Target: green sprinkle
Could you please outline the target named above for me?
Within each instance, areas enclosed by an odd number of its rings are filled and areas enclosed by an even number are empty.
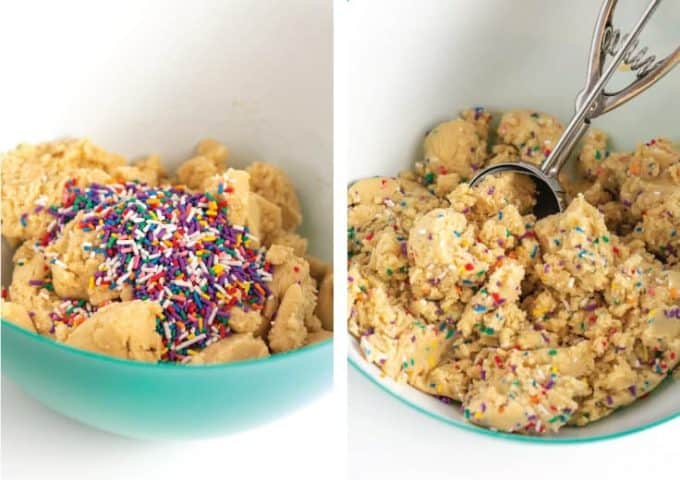
[[[601,160],[602,156],[600,151],[601,150],[597,149],[595,151],[595,159],[597,160]]]
[[[550,349],[548,352],[549,355],[551,356],[555,356],[557,354],[557,350],[553,349]]]
[[[430,185],[434,183],[436,177],[434,173],[432,172],[430,172],[423,176],[423,181],[425,185]]]

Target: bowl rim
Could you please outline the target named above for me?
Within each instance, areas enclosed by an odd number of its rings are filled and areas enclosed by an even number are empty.
[[[50,347],[59,349],[71,354],[93,360],[132,368],[174,371],[204,370],[215,370],[245,368],[260,364],[267,364],[278,363],[319,350],[332,347],[333,343],[333,337],[295,350],[275,354],[265,358],[250,359],[214,364],[206,364],[196,365],[172,363],[155,363],[124,359],[77,348],[57,341],[49,337],[35,333],[18,326],[4,318],[0,318],[2,329],[7,328],[29,339]]]
[[[535,436],[496,431],[477,426],[473,424],[459,421],[441,415],[405,398],[388,388],[386,384],[373,377],[360,363],[348,355],[348,363],[364,377],[392,397],[419,413],[445,424],[457,427],[462,430],[493,438],[531,444],[554,445],[591,443],[615,439],[649,429],[680,417],[680,409],[670,415],[658,420],[610,434],[604,434],[579,438],[573,437]],[[408,385],[409,389],[415,387]],[[364,362],[369,363],[362,358]]]

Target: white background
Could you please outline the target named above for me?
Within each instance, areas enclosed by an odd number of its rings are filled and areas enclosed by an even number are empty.
[[[650,429],[618,439],[592,443],[568,445],[538,445],[491,438],[465,431],[430,418],[410,408],[386,394],[355,370],[350,367],[348,391],[350,406],[348,413],[349,462],[348,477],[354,480],[389,478],[393,480],[422,478],[429,480],[458,478],[462,480],[493,479],[542,479],[547,480],[665,479],[678,478],[677,462],[680,439],[680,418]]]
[[[82,425],[51,411],[21,391],[10,381],[3,378],[2,393],[2,464],[1,476],[3,480],[51,479],[56,480],[115,480],[138,479],[151,480],[219,478],[249,479],[280,478],[318,479],[320,472],[336,471],[336,452],[345,447],[338,424],[329,413],[335,410],[335,402],[330,391],[313,403],[277,421],[245,432],[219,438],[176,442],[144,442],[112,435]],[[339,473],[329,478],[342,478]]]

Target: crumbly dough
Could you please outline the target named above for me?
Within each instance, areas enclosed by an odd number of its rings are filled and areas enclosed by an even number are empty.
[[[2,233],[11,243],[16,244],[25,240],[38,238],[45,232],[53,217],[47,213],[47,206],[61,203],[65,184],[70,183],[79,186],[86,186],[92,183],[111,183],[113,171],[126,163],[122,157],[105,151],[86,140],[69,140],[61,142],[45,143],[36,145],[22,144],[12,151],[1,155],[1,174]]]
[[[496,134],[497,145],[487,145],[490,116],[480,108],[464,111],[458,119],[441,124],[425,138],[425,162],[417,162],[413,172],[402,172],[398,178],[380,177],[358,180],[348,191],[348,327],[366,359],[376,364],[386,375],[426,392],[461,403],[464,416],[472,422],[491,429],[528,434],[554,433],[566,425],[577,426],[593,422],[649,393],[676,370],[680,356],[680,267],[678,263],[680,204],[680,153],[664,138],[639,145],[634,152],[611,152],[606,134],[593,129],[585,138],[578,158],[579,179],[564,178],[571,202],[564,212],[537,221],[531,213],[535,202],[533,182],[517,174],[491,176],[472,188],[462,178],[484,165],[521,161],[538,164],[550,153],[563,128],[552,116],[530,110],[508,112],[502,116]],[[463,152],[462,145],[475,147]]]
[[[2,318],[7,320],[14,324],[32,332],[36,333],[36,330],[26,308],[22,305],[17,303],[2,301],[0,303],[0,314]]]
[[[194,156],[180,165],[174,177],[168,177],[158,156],[152,155],[129,165],[122,156],[107,152],[86,140],[70,140],[33,145],[22,145],[2,156],[2,234],[16,249],[13,258],[14,269],[2,302],[2,318],[26,329],[79,348],[126,359],[156,362],[177,348],[190,348],[183,361],[194,364],[216,363],[264,357],[320,341],[332,335],[332,271],[329,265],[313,257],[306,257],[308,240],[295,232],[302,220],[300,204],[292,183],[282,170],[259,161],[242,170],[227,167],[228,149],[215,140],[207,139],[198,144]],[[161,322],[168,302],[155,303],[143,295],[138,299],[131,284],[114,285],[103,279],[119,260],[108,257],[107,248],[117,241],[114,237],[103,243],[100,225],[92,225],[90,203],[55,229],[55,217],[75,202],[88,202],[89,197],[79,196],[87,187],[102,188],[113,185],[122,188],[125,181],[162,188],[172,185],[179,191],[205,198],[207,216],[223,211],[234,231],[247,231],[242,244],[260,249],[270,271],[258,287],[265,309],[234,305],[199,322],[212,322],[219,336],[207,340],[201,349],[196,349],[192,334],[179,338],[174,345],[164,343],[171,334]],[[163,239],[151,238],[143,224],[134,234],[151,242],[167,241],[173,234],[166,232]],[[196,322],[195,308],[183,313]],[[225,270],[225,265],[217,265],[216,276]],[[130,246],[129,257],[138,252]],[[172,224],[175,218],[166,218],[165,222]],[[201,241],[193,235],[188,241]]]
[[[537,165],[547,158],[559,139],[564,129],[560,122],[555,117],[541,112],[525,110],[513,110],[502,115],[497,131],[499,143],[514,146],[523,161]]]
[[[305,324],[305,318],[302,289],[297,283],[293,283],[286,289],[273,321],[272,327],[269,333],[269,340],[270,348],[275,352],[281,352],[296,349],[303,345],[308,333]]]
[[[260,337],[255,337],[250,333],[238,333],[225,338],[214,343],[203,350],[192,358],[190,364],[202,364],[221,363],[242,360],[268,357],[270,354],[266,344]]]
[[[160,359],[162,348],[161,337],[156,331],[156,317],[163,311],[158,303],[147,301],[135,300],[128,302],[114,303],[101,308],[72,332],[64,342],[68,345],[116,357],[134,360],[155,361]]]
[[[282,216],[282,223],[285,230],[293,230],[299,226],[302,220],[301,206],[292,183],[284,172],[273,165],[261,162],[254,162],[246,169],[250,175],[250,185],[252,190],[281,208]]]
[[[177,182],[183,184],[192,189],[199,189],[208,178],[221,174],[226,168],[226,161],[228,157],[228,150],[222,145],[211,139],[206,139],[199,143],[196,150],[196,156],[186,161],[179,166],[177,170]]]
[[[327,273],[323,278],[319,285],[318,301],[315,312],[317,317],[320,319],[323,329],[330,331],[333,331],[333,273]]]

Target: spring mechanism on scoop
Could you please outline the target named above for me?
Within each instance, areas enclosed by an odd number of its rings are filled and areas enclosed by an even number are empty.
[[[636,73],[637,78],[643,77],[656,66],[656,56],[652,54],[647,57],[648,48],[645,46],[638,50],[638,40],[634,41],[626,55],[624,55],[622,64],[627,65],[631,71]],[[618,53],[621,47],[627,40],[628,34],[622,35],[620,30],[613,28],[611,25],[606,27],[602,42],[602,49],[604,53],[614,56]]]

